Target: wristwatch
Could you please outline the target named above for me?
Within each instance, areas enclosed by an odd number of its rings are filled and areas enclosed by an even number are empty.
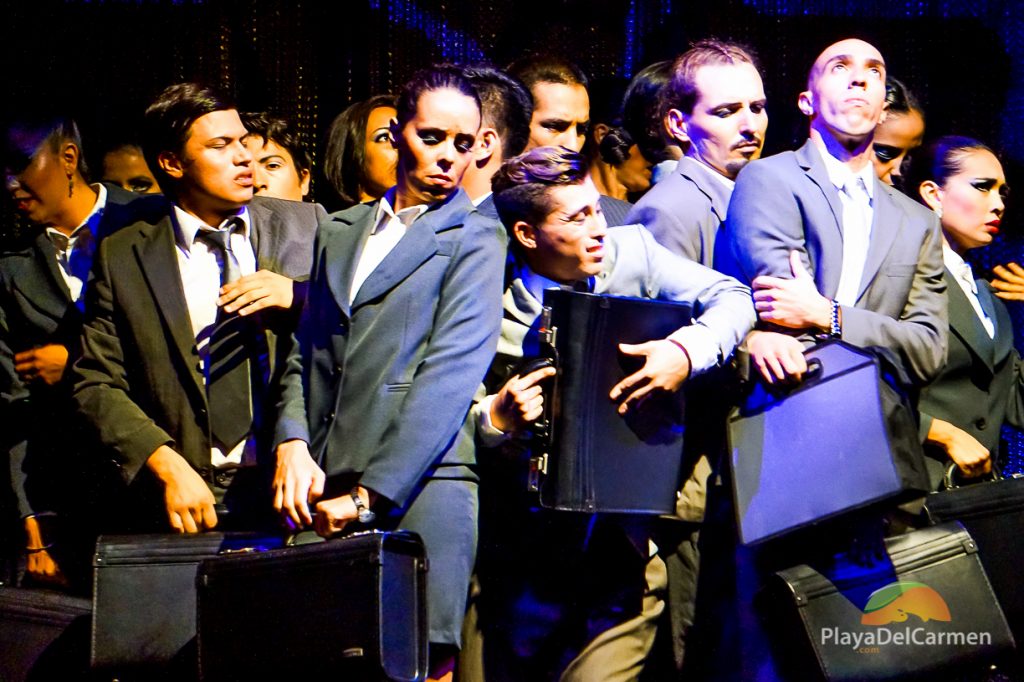
[[[376,514],[365,505],[360,497],[358,487],[356,487],[351,490],[350,494],[356,508],[358,521],[364,524],[370,524],[375,520]]]

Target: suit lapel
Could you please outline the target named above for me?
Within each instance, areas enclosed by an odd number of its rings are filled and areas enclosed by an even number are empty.
[[[949,329],[984,363],[990,374],[993,370],[993,341],[989,337],[973,307],[954,276],[949,270],[945,268],[944,272],[949,300]]]
[[[181,359],[184,367],[189,367],[195,358],[192,353],[195,343],[190,315],[188,311],[175,252],[174,231],[170,216],[166,216],[154,225],[148,223],[140,230],[142,238],[135,244],[134,249],[141,271],[149,286],[158,311]],[[205,397],[205,390],[197,383],[194,372],[188,372],[192,383]]]
[[[819,226],[822,233],[820,237],[824,242],[838,244],[837,248],[825,248],[817,255],[824,262],[814,263],[814,275],[820,291],[827,296],[834,296],[838,286],[842,268],[842,251],[841,246],[843,242],[842,209],[838,193],[829,177],[824,163],[812,140],[808,139],[806,143],[794,153],[799,164],[807,176],[816,186],[825,200],[831,215],[832,234],[828,234],[830,227],[826,224]]]
[[[978,295],[980,304],[994,325],[993,352],[993,367],[1001,362],[1010,353],[1013,348],[1012,322],[1004,305],[998,304],[993,295],[990,285],[982,279],[977,279]]]
[[[378,203],[360,204],[334,216],[333,223],[338,229],[320,232],[324,235],[329,235],[322,244],[323,253],[321,265],[325,272],[328,287],[334,296],[339,307],[346,315],[350,317],[350,292],[356,264],[371,230]]]
[[[373,300],[391,289],[410,275],[421,265],[436,254],[439,244],[436,236],[437,232],[463,222],[465,216],[474,209],[465,194],[460,190],[444,201],[434,205],[410,226],[408,230],[392,250],[370,274],[360,288],[352,305],[353,310],[368,301]]]
[[[53,311],[58,318],[62,316],[66,306],[72,302],[70,291],[57,263],[57,255],[56,250],[45,231],[37,237],[33,256],[37,259],[39,266],[35,271],[39,273],[45,273],[46,287],[54,294],[53,301],[54,305]],[[35,283],[30,287],[35,290]]]
[[[896,204],[889,192],[896,191],[883,186],[879,180],[874,180],[874,204],[872,225],[866,257],[857,297],[858,301],[876,276],[903,228],[904,214]]]
[[[679,162],[677,172],[690,181],[708,198],[712,206],[712,211],[720,222],[724,222],[727,214],[731,193],[723,182],[713,176],[714,171],[707,168],[702,164],[687,157],[683,157]]]

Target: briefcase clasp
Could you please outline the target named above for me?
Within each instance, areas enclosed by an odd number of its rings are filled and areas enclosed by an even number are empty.
[[[545,452],[543,455],[531,457],[529,461],[529,467],[527,483],[528,492],[540,492],[541,476],[547,474],[548,456]]]

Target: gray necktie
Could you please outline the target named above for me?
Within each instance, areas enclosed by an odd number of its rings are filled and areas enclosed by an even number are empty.
[[[207,384],[207,394],[210,407],[211,432],[215,443],[226,456],[250,431],[252,423],[251,386],[248,347],[251,336],[251,325],[249,320],[236,314],[227,315],[219,308],[216,322],[210,337]],[[217,256],[221,266],[221,283],[226,284],[241,278],[240,269],[231,252],[229,244],[231,233],[241,225],[236,221],[219,231],[199,231],[197,238],[203,240]]]

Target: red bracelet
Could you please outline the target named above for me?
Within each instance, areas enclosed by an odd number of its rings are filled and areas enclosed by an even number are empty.
[[[667,340],[678,348],[683,352],[687,359],[688,365],[690,366],[690,370],[692,373],[692,363],[691,358],[688,351],[683,344],[672,338],[668,338]]]

